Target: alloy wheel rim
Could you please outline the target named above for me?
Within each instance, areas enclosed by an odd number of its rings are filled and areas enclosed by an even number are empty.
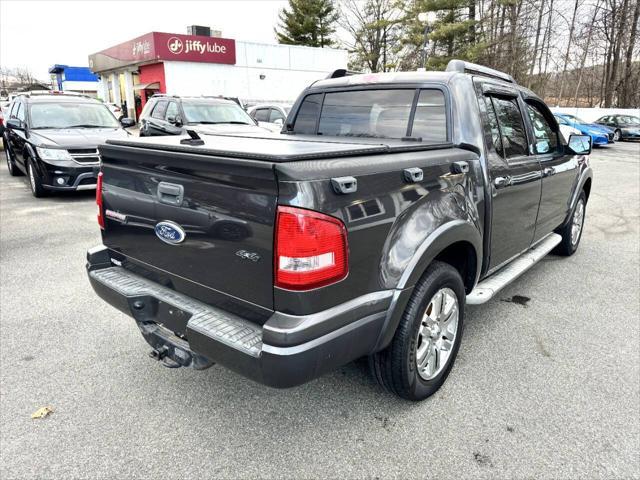
[[[449,288],[442,288],[435,293],[424,312],[416,337],[416,366],[418,373],[423,380],[431,380],[440,374],[449,362],[457,334],[459,319],[459,311],[458,300],[454,292]]]
[[[575,246],[579,240],[584,220],[584,203],[582,199],[580,199],[575,209],[572,221],[571,234],[571,241],[573,246]]]
[[[618,141],[620,137],[620,133],[619,131],[615,131],[614,134],[614,140],[617,141]]]

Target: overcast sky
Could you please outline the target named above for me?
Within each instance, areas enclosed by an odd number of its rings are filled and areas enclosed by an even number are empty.
[[[241,40],[275,43],[274,27],[277,23],[278,12],[289,2],[272,0],[243,0],[161,1],[157,0],[99,1],[50,1],[0,0],[0,67],[28,67],[36,78],[48,79],[47,69],[55,63],[79,66],[88,66],[88,55],[152,31],[157,31],[186,34],[186,26],[195,24],[209,26],[222,31],[223,37]]]

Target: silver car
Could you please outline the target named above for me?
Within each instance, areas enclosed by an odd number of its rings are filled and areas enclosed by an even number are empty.
[[[286,118],[291,108],[291,104],[261,104],[251,107],[248,111],[249,115],[256,120],[259,124],[261,126],[275,132],[280,132],[286,120]]]

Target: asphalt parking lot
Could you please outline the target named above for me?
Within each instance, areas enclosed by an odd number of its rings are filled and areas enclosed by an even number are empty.
[[[251,382],[217,365],[203,372],[164,368],[147,356],[149,349],[131,319],[102,302],[91,290],[84,269],[86,249],[100,243],[93,192],[33,199],[24,177],[10,178],[0,152],[0,478],[101,478],[320,477],[347,478],[430,477],[637,478],[640,474],[640,237],[640,144],[623,143],[595,151],[591,157],[595,175],[580,251],[568,259],[549,256],[489,304],[468,309],[466,329],[458,360],[445,386],[434,396],[421,404],[406,403],[383,392],[368,376],[363,364],[357,362],[303,386],[288,390],[275,390]],[[44,419],[32,420],[30,414],[47,405],[55,411]]]

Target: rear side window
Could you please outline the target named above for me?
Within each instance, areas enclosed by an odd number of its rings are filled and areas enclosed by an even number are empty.
[[[268,122],[269,120],[269,109],[266,109],[262,108],[264,109],[257,109],[254,114],[254,118],[258,121],[263,122]]]
[[[150,115],[151,112],[156,103],[155,100],[148,100],[145,104],[140,115],[141,118],[145,118]],[[114,105],[116,104],[111,104]]]
[[[527,139],[521,113],[515,98],[492,97],[493,102],[498,120],[504,152],[505,158],[527,155]]]
[[[167,108],[168,102],[164,101],[159,101],[156,105],[153,110],[151,115],[153,118],[160,119],[164,119],[166,110]]]
[[[297,115],[293,131],[300,134],[316,134],[316,125],[320,110],[322,99],[322,94],[313,94],[306,97],[303,101],[297,114]]]
[[[445,101],[443,92],[439,90],[421,90],[417,104],[411,134],[412,137],[420,138],[424,141],[430,143],[444,143],[447,139]]]
[[[321,113],[318,134],[322,135],[364,137],[401,138],[407,135],[408,124],[415,93],[413,89],[407,90],[369,90],[326,93]]]
[[[495,149],[502,157],[503,155],[503,151],[500,130],[497,117],[490,97],[484,95],[484,100],[486,108],[489,127],[491,131],[492,142]]]
[[[15,115],[18,120],[24,121],[26,117],[25,114],[25,110],[22,103],[18,103],[18,105]]]

